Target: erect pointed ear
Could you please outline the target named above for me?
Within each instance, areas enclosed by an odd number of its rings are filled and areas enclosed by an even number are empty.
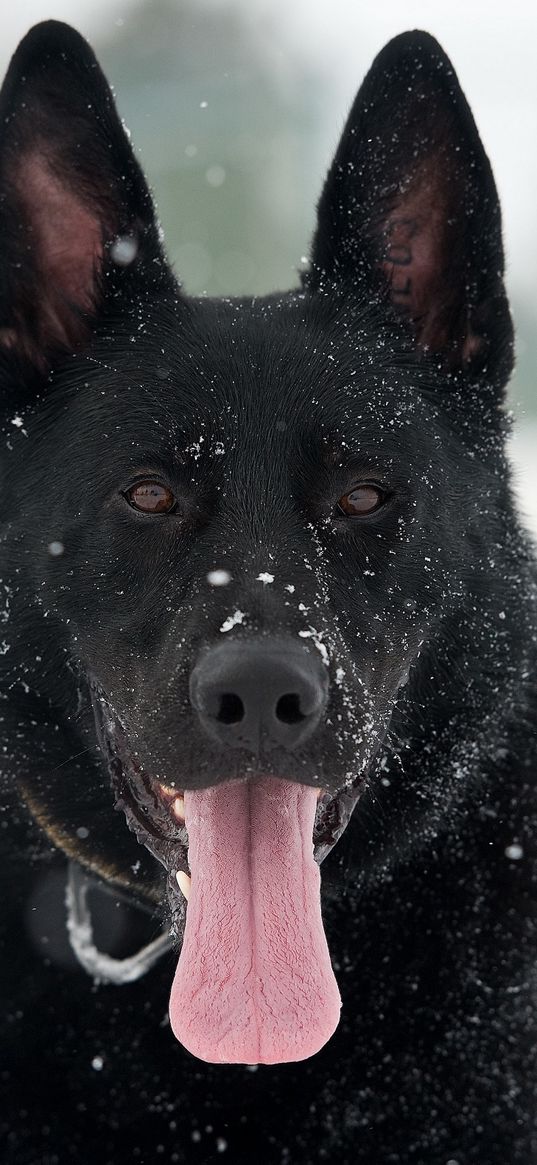
[[[500,209],[492,173],[471,113],[448,58],[434,39],[423,32],[410,32],[394,38],[377,57],[356,98],[320,200],[309,285],[383,297],[408,320],[419,347],[441,354],[450,368],[464,368],[504,384],[512,365],[512,328],[504,286]]]
[[[154,284],[170,277],[161,250],[151,197],[113,103],[112,94],[89,46],[72,28],[52,20],[33,28],[20,45],[11,62],[0,97],[0,348],[11,349],[46,368],[48,354],[58,347],[73,350],[85,341],[102,300],[144,268],[144,278]]]

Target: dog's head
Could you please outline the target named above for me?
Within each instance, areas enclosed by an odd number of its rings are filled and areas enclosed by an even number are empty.
[[[435,830],[461,788],[455,770],[439,772],[439,759],[452,751],[484,693],[457,668],[476,640],[459,615],[471,592],[488,608],[483,578],[490,542],[503,537],[497,502],[505,487],[501,393],[511,367],[512,332],[504,289],[499,208],[491,171],[451,65],[435,41],[420,32],[397,37],[377,58],[357,97],[322,194],[309,271],[300,290],[255,301],[187,299],[166,263],[149,193],[92,52],[68,27],[50,22],[31,31],[11,63],[1,99],[2,267],[0,339],[4,403],[3,537],[11,612],[2,659],[3,688],[20,701],[20,745],[13,771],[32,810],[63,848],[105,875],[152,894],[131,871],[133,854],[109,817],[110,783],[132,829],[166,870],[169,907],[178,929],[184,914],[176,876],[192,871],[197,888],[187,921],[191,935],[171,1016],[185,1041],[208,1059],[299,1059],[323,1043],[337,1019],[338,1006],[317,916],[318,887],[311,849],[319,861],[339,838],[357,801],[362,870],[376,868]],[[69,765],[44,775],[33,765],[27,736],[31,716],[63,734],[66,761],[81,739],[89,752],[69,790]],[[265,1034],[245,1037],[237,981],[241,976],[250,1005],[258,987],[249,986],[253,946],[265,1009],[257,1002],[245,1025],[269,1024]],[[182,1020],[189,979],[203,996],[203,1039],[187,1033]],[[215,999],[223,990],[223,965],[233,980],[224,1018],[235,1015],[229,1040]],[[286,1038],[273,1030],[272,1007],[285,1011]],[[276,966],[291,1000],[274,987]],[[403,759],[412,740],[413,766]]]

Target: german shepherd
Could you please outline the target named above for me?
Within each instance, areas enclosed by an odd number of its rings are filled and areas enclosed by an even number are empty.
[[[356,1165],[531,1165],[535,1154],[536,752],[534,681],[537,660],[534,562],[512,504],[503,393],[512,367],[513,332],[504,286],[500,211],[491,169],[452,66],[435,40],[420,31],[397,36],[377,57],[356,98],[321,196],[308,271],[297,289],[256,299],[188,298],[166,260],[151,197],[98,63],[78,33],[50,21],[31,30],[13,57],[0,98],[2,589],[1,634],[3,954],[2,1123],[5,1165],[213,1161]],[[35,897],[53,871],[67,891],[59,923],[75,954],[57,959],[49,918],[34,932]]]

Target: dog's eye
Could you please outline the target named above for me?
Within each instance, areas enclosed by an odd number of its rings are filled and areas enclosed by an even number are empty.
[[[125,492],[124,496],[130,505],[135,509],[148,514],[156,514],[169,513],[176,507],[176,500],[171,490],[155,481],[150,480],[137,483]]]
[[[379,487],[370,483],[365,483],[357,486],[347,494],[342,496],[338,502],[338,508],[346,517],[359,517],[366,516],[381,508],[386,499],[385,492]]]

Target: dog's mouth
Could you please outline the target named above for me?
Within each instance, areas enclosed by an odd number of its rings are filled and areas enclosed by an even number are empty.
[[[95,716],[101,748],[107,762],[116,799],[116,808],[124,812],[129,826],[140,842],[150,850],[170,875],[175,878],[184,898],[188,899],[189,886],[184,877],[190,878],[188,859],[189,838],[185,823],[185,789],[172,780],[164,782],[148,773],[129,745],[128,734],[101,691],[94,685],[92,691]],[[349,822],[363,786],[362,775],[334,794],[316,788],[316,809],[312,833],[313,856],[319,866],[342,835]],[[184,928],[184,909],[174,909],[174,900],[178,899],[176,887],[172,884],[172,924],[175,935],[180,941]],[[222,846],[226,845],[227,829],[223,829]]]
[[[101,692],[94,691],[94,705],[101,746],[108,761],[118,809],[123,810],[129,826],[166,869],[173,931],[183,944],[170,999],[170,1020],[175,1035],[192,1053],[210,1062],[271,1063],[303,1059],[315,1053],[332,1034],[339,1020],[340,1001],[323,929],[320,908],[320,863],[343,833],[359,795],[361,782],[335,795],[279,776],[241,777],[198,790],[185,789],[171,780],[162,781],[146,771],[130,747],[128,735]]]

